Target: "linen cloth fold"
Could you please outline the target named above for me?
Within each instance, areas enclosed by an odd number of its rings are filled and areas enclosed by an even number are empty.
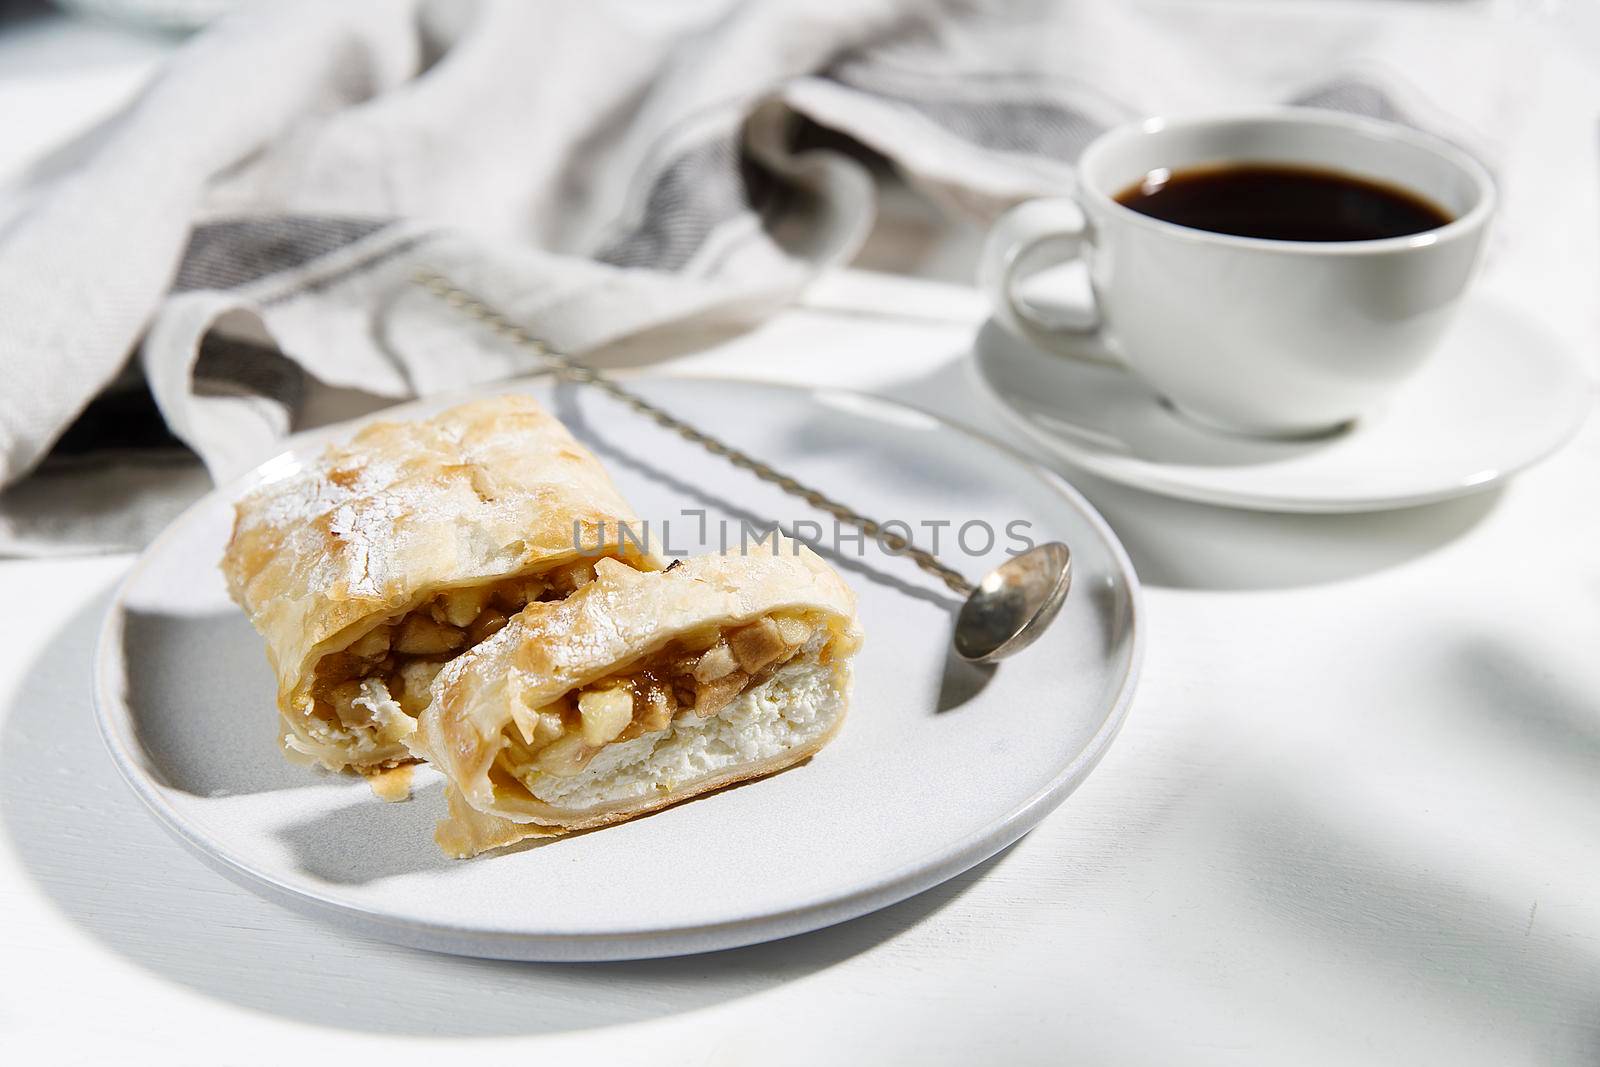
[[[326,393],[398,400],[535,370],[529,356],[473,337],[459,316],[410,284],[419,267],[438,271],[481,294],[555,346],[575,353],[684,321],[750,322],[784,305],[820,270],[849,261],[873,226],[875,159],[945,208],[982,221],[1024,198],[1070,190],[1074,158],[1099,131],[1131,117],[1275,102],[1337,108],[1419,125],[1463,144],[1504,174],[1525,116],[1541,97],[1536,56],[1503,26],[1454,11],[1367,4],[1223,5],[1063,0],[992,5],[951,0],[701,2],[666,11],[635,2],[365,0],[249,7],[194,39],[104,131],[79,166],[29,189],[0,220],[0,486],[0,555],[111,549],[137,543],[201,482],[173,456],[190,449],[216,480],[245,470],[286,433],[317,421]]]

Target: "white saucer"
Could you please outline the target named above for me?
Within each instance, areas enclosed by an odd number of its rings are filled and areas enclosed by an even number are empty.
[[[667,408],[882,519],[947,522],[944,554],[976,575],[1006,558],[1005,524],[1025,521],[1036,540],[1062,539],[1073,547],[1074,586],[1060,617],[1035,645],[988,674],[950,657],[953,597],[904,559],[848,546],[833,561],[857,594],[866,643],[856,660],[853,708],[838,738],[808,763],[758,783],[731,789],[617,827],[465,862],[444,859],[431,839],[443,805],[440,776],[424,768],[409,803],[382,804],[361,780],[289,764],[278,751],[273,679],[259,638],[226,596],[216,564],[232,525],[231,500],[260,480],[261,472],[212,493],[179,518],[139,559],[112,602],[97,654],[96,703],[102,732],[119,768],[157,818],[204,861],[257,893],[371,936],[440,951],[529,960],[600,960],[683,954],[781,938],[852,918],[922,891],[986,859],[1029,830],[1084,779],[1112,741],[1131,700],[1140,656],[1136,578],[1115,536],[1080,496],[1055,475],[990,442],[911,408],[856,394],[729,382],[643,379],[632,387]],[[735,551],[741,522],[815,520],[822,516],[595,393],[523,382],[602,458],[624,494],[660,537],[666,519],[672,553],[709,551],[727,518]],[[959,525],[978,518],[1003,531],[995,547],[974,559],[948,549]],[[261,469],[280,475],[346,428],[305,439]],[[702,530],[683,509],[705,509]]]
[[[1541,324],[1502,302],[1481,298],[1469,302],[1433,359],[1383,408],[1343,431],[1318,440],[1276,441],[1234,436],[1204,427],[1177,413],[1132,375],[1117,368],[1043,353],[991,321],[983,326],[974,345],[977,375],[1010,421],[1063,459],[1100,477],[1168,496],[1212,504],[1271,511],[1346,512],[1399,508],[1438,501],[1491,487],[1551,453],[1575,433],[1594,404],[1594,385],[1574,357]]]

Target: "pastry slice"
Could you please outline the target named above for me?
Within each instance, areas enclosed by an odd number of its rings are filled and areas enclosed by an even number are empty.
[[[462,405],[425,421],[372,423],[345,445],[331,446],[318,462],[262,486],[237,504],[234,531],[221,564],[231,594],[263,636],[277,677],[284,751],[328,767],[375,771],[412,758],[404,745],[442,664],[493,634],[529,603],[559,601],[593,579],[596,559],[615,558],[619,567],[657,567],[655,560],[621,534],[623,523],[636,535],[640,525],[596,459],[531,398],[509,394]]]
[[[440,824],[436,840],[448,854],[461,858],[530,837],[588,828],[624,820],[736,782],[771,774],[815,754],[834,734],[846,714],[850,657],[859,644],[853,593],[819,557],[796,542],[774,537],[743,555],[703,556],[648,574],[607,559],[597,563],[595,580],[563,601],[532,603],[493,636],[445,666],[433,683],[431,699],[407,745],[446,776],[450,815]]]

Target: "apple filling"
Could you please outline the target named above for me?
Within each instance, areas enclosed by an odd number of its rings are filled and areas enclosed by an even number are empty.
[[[775,615],[736,627],[720,628],[675,641],[625,671],[571,691],[537,709],[519,705],[512,710],[513,724],[503,732],[504,744],[495,761],[495,771],[530,787],[541,774],[567,778],[579,774],[604,746],[665,729],[676,717],[690,714],[710,718],[812,645],[821,623],[799,616]]]
[[[336,729],[393,732],[398,718],[414,719],[428,704],[430,684],[447,661],[495,633],[530,602],[562,600],[594,578],[594,561],[580,561],[536,575],[511,577],[494,583],[444,590],[397,620],[378,625],[342,650],[324,657],[315,667],[312,714]],[[399,724],[399,736],[410,732],[410,721]]]

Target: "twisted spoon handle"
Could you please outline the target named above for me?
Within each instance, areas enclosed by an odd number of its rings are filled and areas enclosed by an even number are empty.
[[[416,283],[459,311],[487,325],[494,333],[542,357],[562,377],[599,388],[631,409],[689,441],[818,508],[843,523],[854,526],[892,552],[902,553],[961,597],[968,597],[975,588],[961,573],[941,563],[934,555],[902,536],[884,528],[882,524],[779,471],[769,465],[693,427],[616,383],[609,377],[575,357],[559,353],[483,301],[435,272],[423,271],[414,276]]]

